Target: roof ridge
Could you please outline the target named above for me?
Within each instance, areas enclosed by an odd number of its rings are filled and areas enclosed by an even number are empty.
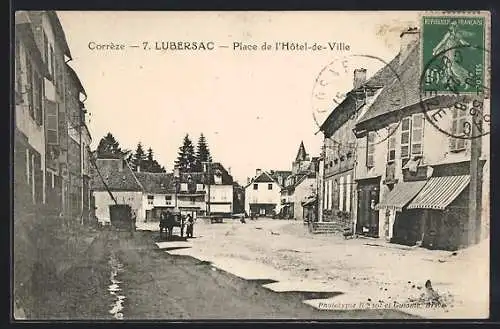
[[[124,161],[126,166],[127,166],[127,167],[131,172],[137,184],[138,184],[144,193],[145,189],[144,187],[140,181],[137,177],[135,172],[132,169],[127,161]]]

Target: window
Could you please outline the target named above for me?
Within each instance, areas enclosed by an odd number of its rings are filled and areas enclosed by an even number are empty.
[[[324,189],[323,202],[323,209],[327,209],[328,205],[328,181],[326,181],[324,185]]]
[[[342,211],[344,210],[344,177],[340,177],[339,186],[339,210]]]
[[[172,200],[172,196],[170,195],[166,195],[165,197],[165,201],[168,205]]]
[[[407,117],[402,119],[401,138],[401,157],[402,159],[409,158],[410,154],[410,137],[411,121],[411,117]]]
[[[411,145],[411,154],[415,156],[416,155],[423,155],[423,145],[424,123],[424,117],[423,113],[413,114],[412,122]]]
[[[34,79],[33,86],[34,86],[33,91],[34,104],[35,120],[36,122],[40,127],[43,123],[43,111],[42,107],[43,99],[43,79],[39,74],[38,72],[34,71],[33,72],[33,81]]]
[[[332,208],[337,209],[339,206],[339,184],[337,179],[333,180],[332,191]]]
[[[52,77],[53,81],[55,78],[55,72],[54,61],[55,63],[54,56],[54,51],[52,46],[50,46],[48,52],[49,58],[48,56],[48,61],[49,69],[48,67],[49,72]]]
[[[464,126],[466,122],[467,112],[460,109],[454,107],[452,110],[452,126],[451,133],[456,136],[464,135]],[[466,146],[466,139],[450,137],[450,150],[454,152],[465,150]]]
[[[26,87],[25,89],[27,93],[29,113],[33,120],[34,118],[35,120],[35,114],[33,105],[34,101],[33,88],[33,70],[31,61],[28,55],[28,52],[25,52],[26,56],[25,58],[26,64]]]
[[[388,154],[387,161],[392,163],[395,159],[396,155],[396,132],[397,126],[392,124],[389,128],[388,132],[390,135],[388,139]]]
[[[181,191],[187,191],[188,189],[188,184],[186,183],[181,183],[180,186]]]
[[[272,190],[273,188],[273,184],[271,183],[269,184],[268,185],[268,190]]]
[[[374,166],[374,162],[375,144],[375,132],[373,131],[369,131],[367,137],[367,147],[366,162],[366,166],[370,168]]]
[[[21,58],[20,41],[17,37],[16,39],[15,46],[15,55],[16,75],[16,84],[15,88],[18,93],[22,93],[22,79]]]
[[[46,34],[42,32],[43,46],[43,57],[49,70],[50,73],[49,49],[49,45],[48,40]]]
[[[46,112],[47,116],[47,121],[46,125],[47,129],[47,144],[50,145],[57,145],[58,143],[58,104],[54,102],[48,101],[47,102],[47,108]]]
[[[350,212],[351,208],[351,176],[350,174],[346,176],[346,193],[345,204],[345,211]]]
[[[148,205],[153,205],[154,201],[154,196],[152,195],[148,195],[147,197]]]
[[[31,162],[30,153],[29,149],[26,149],[26,172],[27,184],[30,185],[30,170],[31,166],[30,164]]]
[[[253,184],[253,188],[254,190],[258,190],[258,184]]]

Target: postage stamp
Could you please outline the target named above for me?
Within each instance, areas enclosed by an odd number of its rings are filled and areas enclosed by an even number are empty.
[[[422,39],[421,50],[420,104],[428,122],[433,125],[436,129],[463,144],[463,140],[476,138],[489,134],[490,114],[485,110],[484,102],[488,102],[489,94],[489,16],[483,13],[446,14],[422,15],[421,22]],[[451,125],[446,124],[445,116],[451,117]]]
[[[422,19],[422,56],[421,56],[423,67],[432,62],[430,68],[426,66],[424,92],[447,92],[454,91],[462,93],[482,93],[485,81],[485,36],[486,18],[481,16],[424,15]]]

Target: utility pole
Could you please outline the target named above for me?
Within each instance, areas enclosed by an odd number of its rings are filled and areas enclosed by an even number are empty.
[[[210,216],[211,214],[210,208],[211,196],[210,192],[211,178],[211,161],[205,161],[207,162],[203,162],[203,164],[206,164],[207,176],[207,216]]]
[[[481,211],[481,204],[480,199],[482,182],[480,177],[482,176],[480,172],[481,168],[479,164],[481,153],[482,137],[477,137],[482,134],[482,121],[483,117],[482,108],[482,101],[480,107],[473,106],[471,112],[472,116],[471,129],[471,149],[470,172],[469,197],[469,212],[468,235],[468,245],[475,244],[477,241],[477,237],[478,223],[480,223]],[[476,111],[474,116],[472,111]]]
[[[323,222],[323,210],[324,188],[324,174],[325,152],[325,146],[323,145],[319,163],[317,183],[317,189],[318,187],[317,196],[317,206],[318,218],[318,222]]]

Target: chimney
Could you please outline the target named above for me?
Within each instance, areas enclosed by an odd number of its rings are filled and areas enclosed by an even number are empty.
[[[257,176],[261,175],[262,171],[261,169],[256,169],[256,176]]]
[[[247,178],[247,184],[251,183],[250,182],[250,178],[248,176]]]
[[[229,175],[231,175],[231,167],[227,167],[229,168],[227,170]]]
[[[366,78],[367,70],[363,68],[359,68],[354,70],[353,84],[353,88],[356,89],[357,89],[363,85],[366,81]]]
[[[417,27],[409,27],[409,28],[401,33],[400,36],[401,41],[400,42],[400,53],[399,64],[402,65],[407,58],[414,46],[418,41],[420,36],[420,33]]]

